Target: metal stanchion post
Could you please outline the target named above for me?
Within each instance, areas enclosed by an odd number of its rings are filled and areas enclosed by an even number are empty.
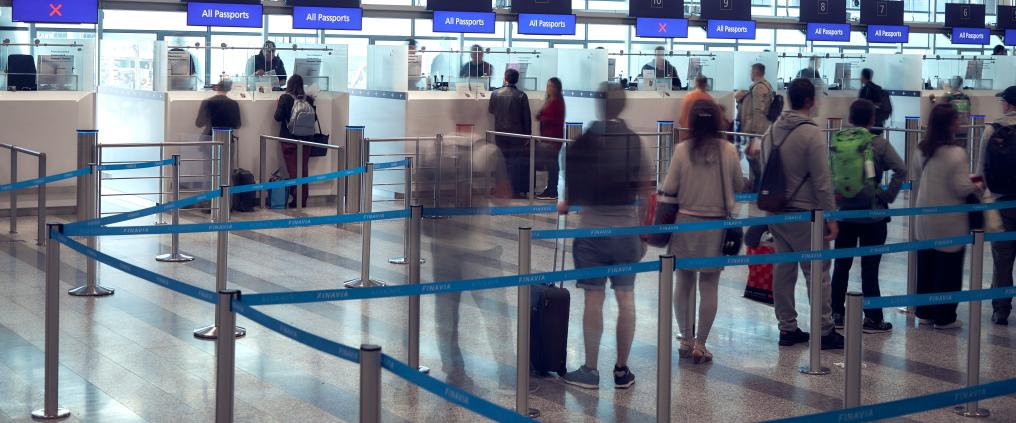
[[[159,184],[159,189],[158,194],[159,200],[158,204],[164,204],[165,202],[164,177],[165,178],[163,165],[158,167],[159,174],[158,178]],[[161,212],[156,214],[156,221],[152,224],[157,225],[166,225],[167,223],[164,218],[164,213]],[[158,157],[161,161],[164,157],[165,147],[160,144]]]
[[[656,173],[656,186],[661,188],[663,180],[669,167],[669,163],[672,155],[672,149],[675,143],[675,139],[673,138],[675,125],[673,121],[657,121],[657,134],[663,134],[665,133],[670,135],[657,135],[657,161],[658,165]]]
[[[518,289],[517,332],[517,358],[516,411],[520,414],[535,418],[540,416],[540,411],[529,407],[529,393],[530,381],[529,377],[530,365],[530,349],[531,291],[529,285],[519,285]],[[531,228],[519,228],[519,239],[518,274],[523,275],[531,273],[531,249],[532,245]]]
[[[444,172],[443,163],[443,139],[439,136],[436,141],[436,167],[434,171],[435,176],[434,197],[434,208],[440,208],[441,199],[443,184],[443,178],[442,176]],[[488,143],[490,136],[488,132]]]
[[[405,192],[404,197],[406,208],[411,209],[413,202],[412,188],[413,186],[413,158],[408,156],[405,158],[406,162],[404,180]],[[405,223],[404,241],[404,250],[402,256],[392,257],[388,259],[388,263],[399,265],[407,264],[409,255],[411,223],[412,216],[407,216]],[[421,263],[426,263],[424,258],[417,256]]]
[[[297,173],[296,178],[302,178],[307,171],[303,165],[303,157],[304,145],[297,143],[297,161],[296,165],[297,169]],[[298,184],[295,191],[297,208],[301,209],[305,207],[303,199],[303,193],[305,189],[309,189],[309,186],[306,187],[302,184]]]
[[[981,326],[981,301],[971,301],[969,305],[969,323],[968,340],[966,386],[970,387],[979,386]],[[969,290],[974,291],[982,289],[984,250],[984,230],[974,230],[973,235],[974,241],[971,253],[970,280]],[[979,407],[978,401],[973,401],[954,408],[957,414],[967,417],[990,417],[989,410]]]
[[[97,162],[96,152],[97,146],[97,130],[78,130],[77,133],[77,169],[88,167],[90,163]],[[96,194],[89,190],[90,179],[95,175],[86,174],[76,178],[76,208],[77,220],[87,220],[91,218],[91,213],[88,206],[89,202],[89,197]]]
[[[385,286],[385,282],[375,279],[370,279],[369,275],[371,258],[370,252],[371,244],[371,233],[372,225],[370,220],[365,220],[362,222],[361,241],[361,273],[359,278],[347,281],[343,284],[347,288],[361,288]],[[361,188],[362,195],[361,196],[362,201],[361,210],[365,213],[370,213],[372,209],[372,192],[374,169],[374,164],[370,163],[367,166],[367,171],[363,176],[363,185]]]
[[[831,129],[827,133],[827,146],[831,144],[835,131],[842,129],[843,118],[828,118],[827,123],[827,129]]]
[[[659,275],[658,313],[657,392],[657,423],[669,423],[671,419],[671,391],[672,371],[671,367],[672,351],[672,306],[673,282],[675,267],[675,256],[669,255],[660,257],[661,263],[661,269]]]
[[[362,154],[363,152],[365,127],[361,126],[346,126],[346,150],[347,168],[355,168],[366,165],[367,161]],[[362,193],[361,188],[364,175],[353,175],[345,179],[346,187],[345,209],[347,213],[357,213],[361,211],[360,206]]]
[[[47,209],[47,191],[46,184],[40,184],[37,189],[37,245],[41,246],[46,244],[47,237],[46,227]],[[38,178],[44,178],[47,174],[47,157],[45,153],[41,153],[38,157]]]
[[[268,182],[267,157],[267,139],[262,135],[259,139],[259,173],[258,177],[260,183]],[[258,198],[259,196],[260,209],[267,209],[267,203],[268,191],[259,193]]]
[[[376,345],[366,344],[362,344],[360,348],[360,401],[359,405],[360,413],[359,423],[380,423],[381,419],[381,347]]]
[[[420,256],[421,246],[421,228],[423,207],[419,205],[411,205],[408,239],[409,250],[407,254],[408,262],[408,279],[407,284],[420,284],[421,264]],[[429,373],[430,369],[419,364],[420,336],[420,296],[410,296],[408,311],[409,316],[408,329],[408,354],[407,365],[418,368],[421,372]]]
[[[845,389],[843,403],[843,408],[850,408],[859,406],[861,401],[862,334],[862,319],[863,295],[857,291],[847,292],[846,302],[845,343]]]
[[[71,413],[66,409],[60,408],[58,403],[59,361],[59,295],[60,271],[60,244],[51,239],[47,242],[46,251],[45,274],[45,298],[44,383],[44,408],[31,412],[32,418],[38,420],[54,420],[68,418]],[[54,231],[61,231],[62,226],[58,224],[47,224],[47,237]]]
[[[68,293],[73,296],[84,296],[99,297],[112,295],[115,290],[101,286],[97,282],[98,263],[94,258],[86,257],[86,279],[85,284],[69,290]],[[99,168],[94,162],[88,165],[90,168],[90,173],[85,183],[86,189],[90,194],[85,196],[85,202],[83,206],[87,213],[87,219],[94,219],[99,217],[98,208],[98,202],[100,198],[98,191],[98,181],[101,176]],[[86,246],[91,249],[96,249],[97,241],[96,236],[89,236],[86,240]],[[83,208],[80,203],[78,209]]]
[[[812,375],[826,375],[830,373],[829,369],[821,365],[821,344],[823,297],[822,279],[823,273],[823,259],[814,259],[809,262],[811,269],[809,282],[810,304],[810,318],[811,336],[809,342],[809,365],[801,367],[800,371],[805,374]],[[811,250],[815,252],[823,250],[825,246],[824,237],[826,223],[823,210],[813,210],[812,215],[811,240]]]
[[[530,206],[535,202],[535,183],[536,161],[536,141],[530,134],[529,143],[529,160],[528,175],[527,198]]]
[[[216,408],[216,423],[232,423],[234,419],[235,358],[235,337],[219,337],[216,341],[216,382],[215,386],[216,392],[215,396]],[[217,315],[217,320],[225,327],[235,326],[236,320],[236,315],[231,306],[231,301],[238,298],[240,293],[238,290],[218,290]]]
[[[919,117],[907,116],[905,122],[905,159],[907,169],[911,169],[913,161],[918,156],[917,147],[920,136],[919,132],[921,124]],[[917,278],[917,251],[907,251],[907,295],[914,295],[916,292]],[[908,242],[912,242],[916,240],[916,215],[909,215],[907,219]],[[912,208],[916,207],[916,191],[913,189],[914,181],[910,179],[911,189],[908,193],[908,207]],[[910,314],[914,313],[914,306],[907,306],[905,307],[900,307],[899,311]]]
[[[179,248],[179,233],[175,232],[171,234],[171,252],[159,255],[154,259],[161,262],[186,262],[193,261],[194,257],[180,253]],[[173,162],[171,171],[171,175],[173,187],[172,196],[172,201],[178,201],[180,192],[180,154],[172,154]],[[180,210],[177,208],[172,211],[172,225],[176,226],[180,224],[179,217]]]
[[[13,189],[9,191],[10,213],[9,211],[10,222],[9,233],[13,234],[17,233],[17,190]],[[11,150],[10,173],[10,183],[14,184],[18,182],[18,159],[17,161],[18,154],[17,150],[12,148]]]
[[[216,274],[216,292],[226,291],[227,287],[228,267],[228,231],[218,231],[217,235]],[[246,329],[235,325],[227,326],[219,319],[221,312],[217,306],[215,324],[196,329],[193,333],[194,337],[203,340],[215,340],[218,336],[219,328],[226,327],[232,327],[236,338],[242,337],[246,335]],[[230,185],[224,185],[220,187],[221,191],[221,197],[219,213],[219,221],[223,223],[228,222],[230,218]]]
[[[972,173],[976,172],[976,167],[980,158],[981,146],[981,137],[985,128],[985,120],[986,116],[982,115],[972,115],[970,118],[970,123],[971,127],[969,133],[968,152],[968,156],[970,160],[969,167],[969,172]]]
[[[219,159],[217,172],[219,176],[219,186],[226,185],[231,185],[232,153],[232,128],[212,128],[212,140],[219,143]],[[219,209],[228,206],[226,197],[220,197],[217,202],[213,199]],[[221,219],[221,212],[217,214],[212,214],[213,220],[217,220]],[[228,217],[228,209],[226,215]]]
[[[345,214],[345,178],[335,178],[336,206],[336,215],[341,215]],[[336,158],[336,172],[345,169],[345,148],[340,146],[340,149],[334,151]]]

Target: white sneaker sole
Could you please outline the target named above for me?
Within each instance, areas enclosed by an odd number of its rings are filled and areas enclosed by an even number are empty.
[[[592,390],[597,389],[600,387],[597,385],[593,385],[580,382],[573,381],[566,379],[562,378],[562,381],[566,384],[586,389],[590,389]]]

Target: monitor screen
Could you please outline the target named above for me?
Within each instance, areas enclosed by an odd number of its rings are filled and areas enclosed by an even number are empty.
[[[1002,6],[998,6],[997,19],[997,27],[1000,29],[1016,29],[1016,6]]]
[[[295,58],[293,74],[296,75],[301,75],[305,80],[308,78],[316,78],[320,77],[321,63],[321,58]]]
[[[739,20],[746,21],[751,20],[751,0],[713,0],[701,2],[701,18],[708,20]]]
[[[805,23],[846,23],[846,0],[813,0],[811,1],[802,1],[800,4],[800,22]]]
[[[572,13],[572,0],[513,0],[511,3],[511,10],[513,13],[538,14],[546,14],[569,15]],[[477,0],[468,0],[472,2]]]
[[[11,20],[17,22],[40,23],[94,24],[98,22],[98,0],[68,0],[54,1],[32,0],[14,0],[12,5]]]
[[[982,28],[985,26],[985,6],[982,4],[946,4],[945,23],[945,27]]]
[[[210,3],[198,3],[193,2],[188,3],[187,20],[187,26],[210,26],[259,28],[263,26],[262,6],[258,4]]]
[[[436,11],[459,11],[482,12],[492,12],[491,1],[464,0],[427,0],[427,10]]]
[[[675,19],[680,19],[684,18],[684,0],[629,0],[629,16],[639,18],[652,18]]]
[[[867,25],[877,25],[898,26],[903,24],[904,20],[904,2],[891,0],[862,0],[861,5],[861,12],[860,23]]]

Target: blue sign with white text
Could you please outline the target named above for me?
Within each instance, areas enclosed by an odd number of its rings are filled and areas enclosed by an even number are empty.
[[[953,28],[952,39],[952,44],[962,44],[985,45],[990,44],[990,30],[986,28]]]
[[[574,15],[558,15],[536,14],[528,14],[520,13],[518,16],[518,33],[529,35],[575,35],[576,31],[576,19]]]
[[[362,9],[358,8],[343,8],[309,7],[295,6],[293,9],[293,29],[300,29],[350,30],[362,30]]]
[[[491,34],[495,33],[496,16],[493,12],[439,11],[434,11],[433,20],[433,32],[468,33],[482,33]]]
[[[636,36],[644,38],[687,38],[688,34],[688,23],[687,19],[642,18],[636,18]]]
[[[17,22],[42,23],[97,23],[98,15],[98,0],[52,0],[48,1],[38,0],[14,0],[12,7],[12,21]]]
[[[187,26],[210,26],[259,28],[263,26],[262,4],[234,4],[212,3],[188,3],[187,20]]]
[[[1004,39],[1003,43],[1008,46],[1016,46],[1016,29],[1009,29],[1005,31]]]
[[[809,41],[822,41],[849,42],[851,34],[849,24],[829,23],[813,23],[807,25],[806,39]]]
[[[897,26],[875,25],[869,25],[867,31],[867,41],[870,43],[909,43],[909,26]]]
[[[707,23],[707,38],[714,39],[756,39],[756,21],[710,20]]]

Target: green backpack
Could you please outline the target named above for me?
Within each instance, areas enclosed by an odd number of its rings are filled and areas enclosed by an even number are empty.
[[[830,144],[830,165],[837,202],[841,209],[870,209],[875,205],[877,184],[874,177],[872,169],[866,169],[866,162],[873,162],[873,152],[872,141],[875,136],[863,128],[848,128],[835,133]]]

